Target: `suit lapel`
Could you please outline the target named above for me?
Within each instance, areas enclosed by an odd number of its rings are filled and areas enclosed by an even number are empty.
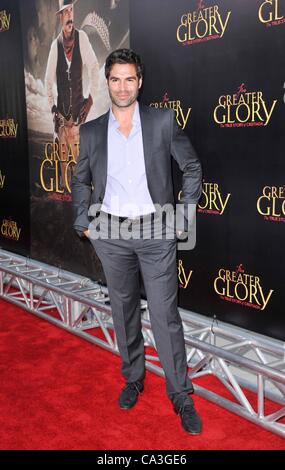
[[[142,131],[142,135],[144,152],[145,166],[147,179],[149,182],[151,178],[150,171],[151,165],[150,165],[152,153],[153,133],[153,125],[151,117],[149,111],[148,107],[139,105],[141,123]]]
[[[109,111],[101,116],[97,122],[97,129],[95,129],[96,134],[97,148],[97,152],[99,163],[97,167],[97,172],[100,171],[100,176],[102,184],[105,189],[107,178],[108,154],[108,129]]]

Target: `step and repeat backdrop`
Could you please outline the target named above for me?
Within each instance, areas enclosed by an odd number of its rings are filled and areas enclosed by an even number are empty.
[[[19,9],[17,2],[12,2],[8,0],[1,0],[0,5],[0,245],[4,248],[27,256],[30,251],[30,212],[29,189],[29,168],[26,111],[23,56],[21,46],[22,39],[21,35]]]
[[[179,252],[178,273],[180,288],[180,305],[188,309],[277,338],[285,339],[284,305],[285,301],[284,276],[283,270],[285,259],[284,241],[285,237],[284,139],[285,123],[284,85],[285,79],[285,0],[178,0],[174,2],[162,0],[132,1],[131,8],[131,44],[144,58],[146,70],[142,101],[154,107],[167,107],[175,109],[178,123],[190,137],[200,157],[203,167],[203,192],[198,209],[196,248],[190,252]],[[180,178],[175,167],[176,195],[179,200]]]
[[[72,21],[75,28],[75,42],[71,69],[67,70],[62,51],[70,46],[62,42],[62,30],[70,26],[60,14],[58,0],[28,0],[24,2],[0,0],[0,222],[1,226],[0,245],[4,248],[104,282],[101,266],[89,242],[80,240],[72,230],[70,179],[77,159],[79,147],[78,132],[81,123],[97,117],[108,109],[109,101],[103,70],[105,58],[112,49],[130,46],[142,55],[146,70],[141,99],[143,103],[156,108],[169,107],[175,110],[178,124],[188,134],[200,157],[203,167],[203,192],[198,206],[197,223],[197,244],[193,251],[178,251],[177,267],[180,306],[207,316],[285,341],[285,324],[283,314],[285,295],[283,267],[285,263],[284,245],[285,225],[284,137],[285,113],[285,0],[138,0],[74,0]],[[178,202],[181,186],[181,174],[174,163],[173,169],[176,197]],[[76,89],[70,97],[65,91],[72,75],[76,78]],[[57,99],[60,94],[63,98],[63,107],[59,109]],[[66,118],[72,108],[72,120]]]

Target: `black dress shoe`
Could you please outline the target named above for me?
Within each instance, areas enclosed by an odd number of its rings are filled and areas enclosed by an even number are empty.
[[[181,423],[184,430],[189,433],[193,435],[197,435],[197,434],[201,433],[202,428],[202,424],[201,419],[195,409],[193,401],[191,397],[186,396],[181,398],[183,399],[178,399],[174,401],[174,409],[175,413],[179,415],[181,419]]]
[[[126,383],[126,384],[121,393],[119,397],[119,405],[121,409],[129,409],[133,407],[136,403],[138,399],[139,394],[143,392],[144,388],[144,386],[142,382],[138,381],[134,382]]]

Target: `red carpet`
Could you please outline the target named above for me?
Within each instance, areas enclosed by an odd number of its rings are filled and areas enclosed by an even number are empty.
[[[197,408],[203,419],[204,429],[200,436],[190,436],[180,428],[180,420],[174,413],[165,393],[164,380],[147,372],[145,391],[134,409],[127,411],[120,410],[117,405],[117,398],[123,383],[120,373],[120,361],[118,357],[38,318],[9,303],[0,300],[0,368],[1,378],[0,401],[1,424],[0,429],[0,449],[24,449],[80,449],[117,450],[122,449],[151,450],[182,450],[285,449],[285,440],[197,396],[194,397]]]

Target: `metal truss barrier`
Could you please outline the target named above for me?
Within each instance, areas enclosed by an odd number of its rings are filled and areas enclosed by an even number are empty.
[[[196,393],[201,396],[276,434],[285,437],[285,351],[283,342],[275,340],[184,310],[180,309],[184,329],[190,378],[194,381]],[[119,354],[114,331],[107,289],[93,281],[68,272],[0,249],[0,297],[17,305],[34,314],[115,354]],[[146,355],[146,368],[162,377],[164,374],[159,362],[149,319],[147,302],[142,300],[141,304],[143,333],[146,345],[152,348],[153,352]],[[207,388],[196,383],[196,379],[208,375]],[[214,391],[217,380],[223,387],[223,397]],[[268,404],[267,399],[271,399],[270,408]]]

